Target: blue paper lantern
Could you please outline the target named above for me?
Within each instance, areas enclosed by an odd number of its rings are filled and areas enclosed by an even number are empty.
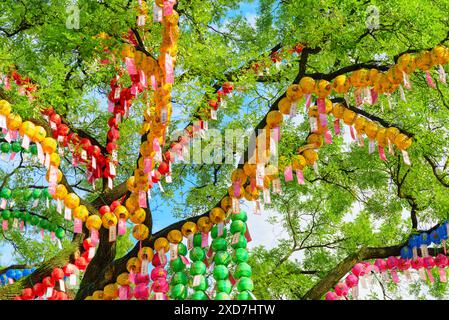
[[[16,270],[15,273],[14,279],[16,280],[20,280],[18,279],[22,278],[23,275],[22,270]]]
[[[412,247],[412,249],[419,246],[419,237],[418,235],[415,235],[411,236],[409,240],[409,245],[411,249]]]
[[[14,278],[15,274],[15,269],[10,269],[6,271],[6,276],[9,278]]]
[[[431,244],[431,237],[426,233],[424,232],[420,234],[418,242],[419,246],[423,245],[427,245],[427,246]]]
[[[412,249],[411,251],[410,247],[406,246],[402,248],[400,252],[401,258],[406,259],[411,259],[413,256]]]
[[[446,223],[442,224],[439,228],[438,226],[437,231],[441,240],[446,240],[448,238],[446,225],[448,224]]]
[[[436,244],[440,244],[441,242],[440,236],[437,230],[435,230],[431,232],[430,237],[432,243]]]

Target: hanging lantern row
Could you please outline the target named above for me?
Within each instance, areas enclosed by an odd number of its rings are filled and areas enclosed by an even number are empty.
[[[38,216],[32,213],[23,211],[16,210],[12,211],[8,210],[1,210],[0,214],[2,221],[2,228],[4,231],[11,230],[20,230],[21,232],[25,231],[26,226],[30,225],[36,228],[40,228],[41,237],[44,238],[44,232],[47,231],[51,233],[52,240],[58,239],[61,240],[65,234],[65,230],[57,225],[56,223],[53,223],[47,219],[38,217]]]
[[[202,217],[195,223],[186,221],[181,230],[173,230],[168,233],[167,238],[162,237],[155,240],[154,249],[142,246],[137,256],[127,261],[127,272],[120,274],[117,278],[116,283],[107,285],[104,289],[95,291],[87,300],[129,300],[134,298],[138,300],[164,300],[171,299],[182,300],[186,299],[199,300],[214,299],[218,300],[231,299],[231,290],[236,289],[235,297],[240,300],[255,299],[252,293],[251,268],[247,263],[248,257],[247,242],[251,240],[246,224],[247,216],[244,211],[230,215],[231,220],[229,237],[226,225],[229,221],[224,215],[217,215],[211,211],[209,217]],[[230,272],[229,264],[232,260],[236,264],[233,277]],[[228,242],[230,237],[230,247],[235,250],[232,258]],[[151,260],[153,267],[149,275],[148,265]],[[168,272],[165,267],[170,268],[171,280],[167,279]],[[212,242],[209,246],[209,232],[212,237]],[[187,241],[187,246],[182,243],[184,237]],[[171,258],[168,264],[167,253]],[[191,261],[186,257],[189,250],[189,256]]]
[[[428,251],[428,247],[433,244],[439,246],[441,243],[443,248],[445,256],[447,252],[446,245],[446,241],[448,237],[449,231],[449,222],[444,222],[432,231],[430,233],[424,232],[417,234],[412,235],[408,241],[408,245],[403,247],[401,250],[401,257],[404,259],[411,259],[415,260],[419,257],[418,253],[418,249],[420,249],[421,257],[425,258],[429,255]]]
[[[83,241],[84,251],[82,255],[75,258],[74,263],[69,263],[61,268],[57,267],[52,270],[50,276],[44,277],[41,282],[34,284],[33,287],[23,289],[21,295],[16,296],[14,300],[70,300],[67,291],[71,290],[75,290],[79,288],[79,284],[88,265],[94,256],[96,246],[89,237]]]
[[[37,269],[33,267],[34,268],[16,269],[9,269],[4,273],[0,276],[0,285],[4,286],[7,285],[12,284],[16,281],[20,280],[20,279],[29,275]]]
[[[447,272],[446,267],[449,267],[449,261],[446,255],[439,254],[435,257],[427,255],[425,258],[419,257],[413,259],[391,256],[385,260],[381,259],[376,259],[374,263],[367,262],[357,263],[352,269],[350,273],[344,280],[336,285],[333,291],[328,292],[325,296],[325,300],[331,300],[350,299],[349,294],[351,290],[352,299],[357,299],[359,294],[359,282],[363,288],[367,288],[367,283],[372,281],[371,275],[374,273],[379,273],[383,280],[387,281],[391,278],[394,283],[400,283],[397,272],[403,272],[407,280],[411,282],[412,278],[409,269],[411,268],[418,271],[420,279],[427,282],[434,283],[435,279],[432,270],[438,271],[440,282],[447,282]]]

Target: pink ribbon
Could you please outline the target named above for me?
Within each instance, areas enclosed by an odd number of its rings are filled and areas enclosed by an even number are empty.
[[[303,172],[301,170],[297,170],[296,172],[296,176],[297,178],[298,184],[304,184],[304,179]]]
[[[384,149],[383,147],[379,145],[378,148],[379,156],[382,161],[386,161],[387,160]]]
[[[318,98],[317,100],[318,112],[321,114],[325,114],[326,112],[325,99],[323,98]]]
[[[340,121],[339,119],[335,119],[334,122],[334,131],[335,135],[339,135],[341,134]]]
[[[321,127],[326,127],[328,123],[327,116],[325,113],[320,113],[319,116],[321,124]]]
[[[432,88],[436,88],[436,87],[435,83],[434,83],[429,71],[426,71],[426,78],[428,85]]]
[[[328,144],[332,144],[332,136],[329,130],[326,130],[326,131],[324,135],[325,139],[325,143]]]
[[[284,171],[284,177],[286,182],[292,181],[293,180],[292,167],[293,166],[287,166]]]
[[[311,94],[306,94],[306,101],[305,106],[306,110],[310,107],[311,103]]]
[[[138,74],[135,64],[135,62],[133,58],[126,57],[125,60],[126,65],[129,75],[134,75]]]

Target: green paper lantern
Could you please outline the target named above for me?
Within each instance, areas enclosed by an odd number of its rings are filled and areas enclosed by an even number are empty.
[[[12,191],[10,189],[3,187],[0,191],[0,198],[6,199],[10,199],[12,194]]]
[[[201,233],[196,233],[193,238],[193,243],[194,247],[201,247],[202,241],[202,237]]]
[[[39,223],[39,227],[45,230],[47,230],[49,227],[50,223],[47,221],[49,220],[41,219]]]
[[[42,191],[39,189],[33,189],[32,194],[32,198],[35,200],[40,199],[41,195],[42,195]]]
[[[188,281],[188,279],[187,275],[183,272],[178,272],[173,275],[173,277],[171,283],[174,285],[180,284],[187,285]]]
[[[42,193],[42,197],[45,199],[49,199],[50,200],[52,199],[52,195],[50,193],[48,188],[44,188],[46,189],[43,189]]]
[[[189,256],[192,261],[202,261],[205,259],[206,255],[204,249],[200,247],[194,247],[190,252]]]
[[[2,215],[2,219],[4,220],[8,220],[11,216],[11,212],[8,210],[3,210],[1,214]]]
[[[197,286],[193,286],[193,279],[191,280],[192,284],[191,287],[196,291],[205,291],[207,289],[208,285],[206,279],[206,277],[202,275],[197,275],[200,277],[200,281],[198,285]]]
[[[213,274],[214,279],[218,281],[219,280],[223,280],[227,279],[229,275],[229,271],[227,267],[223,265],[218,265],[214,267]]]
[[[235,214],[231,214],[231,216],[230,216],[232,221],[234,221],[238,220],[242,221],[246,223],[247,219],[247,215],[246,212],[242,211],[239,213]]]
[[[32,146],[31,144],[29,150],[32,155],[37,155],[38,153],[37,145],[36,144],[32,144]]]
[[[180,257],[178,255],[177,259],[170,261],[170,265],[173,271],[175,272],[179,272],[184,270],[186,266],[185,265]]]
[[[33,191],[30,189],[26,189],[24,193],[24,198],[27,202],[28,201],[32,198]]]
[[[180,300],[184,300],[187,296],[187,291],[186,287],[182,284],[178,284],[174,286],[173,286],[171,290],[171,294],[170,294],[173,299]]]
[[[247,241],[244,235],[241,234],[237,243],[231,244],[232,248],[236,249],[239,248],[246,248],[247,246]]]
[[[40,220],[41,220],[40,218],[36,216],[32,216],[32,218],[30,222],[32,226],[36,226],[40,224]]]
[[[20,143],[16,141],[17,142],[13,142],[11,145],[11,148],[12,152],[17,153],[21,151],[22,149],[21,145]]]
[[[21,192],[21,190],[19,189],[13,189],[12,192],[11,197],[15,199],[19,197]]]
[[[55,232],[55,236],[59,239],[62,239],[64,237],[65,233],[64,229],[63,229],[59,227],[60,228],[57,228]]]
[[[239,292],[244,291],[252,291],[254,288],[253,283],[251,279],[247,277],[242,277],[238,282],[237,288]]]
[[[220,237],[213,240],[211,246],[212,246],[212,250],[216,252],[219,251],[224,251],[227,249],[227,245],[228,245],[226,240],[225,239]]]
[[[231,223],[230,230],[231,233],[234,234],[238,232],[239,232],[242,234],[244,234],[246,231],[246,223],[240,220],[236,220]]]
[[[54,223],[50,223],[48,230],[52,232],[55,232],[55,234],[58,229],[58,225]],[[62,228],[61,230],[63,230]]]
[[[11,149],[11,145],[7,142],[4,142],[0,144],[0,151],[3,153],[9,153]]]
[[[252,298],[248,291],[244,291],[240,292],[237,296],[237,300],[252,300]]]
[[[215,253],[214,259],[215,265],[228,265],[231,260],[231,258],[230,254],[226,251],[219,251]]]
[[[178,246],[178,254],[184,256],[187,254],[188,250],[186,245],[182,243],[179,243]]]
[[[208,296],[202,291],[197,291],[193,293],[191,297],[191,300],[209,300]]]
[[[224,292],[217,292],[216,295],[215,300],[231,300],[230,296],[228,296],[230,295]]]
[[[25,218],[25,212],[21,211],[19,211],[18,218],[19,219],[23,221]]]
[[[249,257],[248,250],[247,252],[246,248],[239,248],[235,250],[235,253],[233,257],[233,262],[238,264],[243,262],[247,262]]]
[[[12,218],[15,219],[20,219],[21,212],[17,210],[14,210],[12,213]]]
[[[250,265],[246,263],[241,263],[237,265],[237,267],[235,273],[236,278],[249,277],[251,277],[252,273],[252,269]]]
[[[218,225],[214,225],[211,230],[211,235],[213,239],[217,238],[218,236]],[[223,228],[223,232],[221,236],[219,237],[223,238],[226,238],[227,234],[227,229],[225,228]]]
[[[25,213],[24,220],[26,222],[31,222],[32,216],[30,213]]]
[[[230,281],[226,279],[227,280],[218,280],[216,283],[216,291],[219,292],[223,292],[229,294],[232,290],[232,285]]]
[[[190,268],[190,274],[193,276],[197,275],[201,275],[205,274],[206,270],[206,265],[201,261],[196,261],[194,262],[193,262]]]

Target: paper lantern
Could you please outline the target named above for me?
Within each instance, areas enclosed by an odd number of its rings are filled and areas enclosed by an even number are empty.
[[[73,213],[74,217],[84,222],[86,221],[89,215],[89,213],[87,209],[84,205],[81,205],[77,207],[73,210]]]
[[[397,62],[397,66],[399,70],[406,73],[406,74],[410,74],[414,72],[416,68],[416,65],[414,56],[408,53],[405,53],[399,57]]]
[[[302,152],[302,155],[305,159],[307,164],[309,165],[313,165],[318,159],[318,155],[315,151],[311,149],[307,149]]]
[[[339,282],[335,287],[335,291],[336,295],[341,297],[342,296],[347,296],[348,294],[348,286],[344,283]]]
[[[46,137],[42,142],[42,148],[44,152],[44,153],[51,154],[55,152],[57,148],[57,144],[56,140],[50,137]]]
[[[129,213],[126,207],[121,205],[115,208],[114,213],[118,219],[122,219],[126,220],[128,218],[129,214]]]
[[[301,99],[303,95],[300,85],[294,84],[290,86],[289,86],[287,90],[286,95],[289,101],[297,101]]]
[[[302,92],[305,94],[310,94],[314,92],[315,90],[315,80],[312,78],[308,77],[304,77],[300,79],[299,85],[300,87]]]
[[[135,211],[131,213],[130,212],[129,219],[135,224],[140,224],[144,222],[146,217],[146,213],[144,209],[140,208]]]
[[[162,252],[160,251],[167,252],[168,252],[170,248],[169,243],[169,241],[164,237],[160,237],[154,241],[154,249],[158,252]]]
[[[77,195],[73,193],[68,193],[64,198],[64,204],[67,208],[72,209],[73,209],[79,206],[80,200],[80,199]]]
[[[102,222],[101,218],[97,215],[93,214],[88,217],[86,221],[86,226],[90,231],[94,230],[98,230],[101,228]]]
[[[189,221],[185,223],[184,224],[181,229],[181,231],[184,237],[189,237],[189,235],[194,234],[198,231],[196,223],[194,223]]]
[[[132,233],[135,239],[141,241],[142,241],[148,238],[149,234],[149,230],[147,226],[143,224],[139,224],[135,226],[134,227]]]
[[[109,284],[104,287],[103,292],[103,300],[113,300],[117,298],[118,296],[118,288],[117,284],[113,283],[115,284]]]
[[[315,90],[318,96],[318,97],[323,98],[327,97],[331,92],[332,87],[331,86],[329,82],[325,80],[319,80],[316,84],[316,88]]]
[[[134,258],[130,258],[127,262],[126,269],[127,267],[128,272],[132,273],[136,273],[140,271],[141,267],[141,260],[136,257],[132,257]]]
[[[359,116],[360,117],[357,117],[354,123],[354,127],[357,133],[360,135],[364,133],[365,133],[365,128],[368,123],[367,119],[363,117]]]
[[[339,103],[335,103],[337,104],[333,105],[332,112],[335,118],[339,119],[343,119],[344,115],[344,113],[346,109],[343,104]]]
[[[232,207],[232,201],[230,197],[226,196],[220,202],[221,207],[225,212],[229,211]]]
[[[26,121],[21,124],[19,131],[22,137],[26,136],[30,137],[34,136],[35,130],[35,126],[32,122],[28,121]]]
[[[324,140],[322,135],[316,134],[310,134],[307,138],[307,143],[315,145],[315,148],[320,148],[323,144]]]
[[[425,72],[431,69],[432,65],[432,60],[431,55],[429,51],[421,51],[416,57],[416,67]]]
[[[11,113],[10,113],[8,117],[7,118],[7,128],[12,131],[14,131],[19,130],[22,124],[22,119],[19,115]],[[31,139],[31,136],[30,137]]]
[[[407,137],[405,134],[400,133],[400,134],[397,135],[394,140],[394,144],[398,147],[399,150],[405,150],[409,148],[411,146],[412,142],[412,138]]]
[[[154,251],[152,248],[148,247],[143,247],[139,250],[138,254],[138,258],[142,261],[145,260],[150,261],[152,260],[154,255]]]
[[[11,106],[8,101],[4,100],[0,100],[0,115],[7,116],[5,117],[9,116],[9,115],[11,111]]]
[[[349,109],[345,108],[343,115],[343,120],[345,124],[350,125],[354,124],[355,121],[357,117],[357,114],[353,111]]]
[[[376,123],[369,121],[368,122],[365,127],[365,133],[370,140],[374,140],[376,137],[377,133],[379,129],[379,127]]]
[[[182,242],[183,238],[181,231],[177,230],[171,230],[167,235],[167,239],[170,243],[174,244],[178,244],[178,243]]]
[[[109,228],[117,225],[118,221],[116,215],[110,212],[103,214],[102,218],[102,224],[104,228],[109,229]]]
[[[277,111],[270,111],[267,115],[266,120],[267,124],[270,128],[274,128],[279,127],[279,126],[283,121],[283,117],[281,112]]]
[[[443,65],[448,63],[449,61],[449,49],[441,45],[439,45],[431,50],[431,60],[433,65]]]
[[[333,80],[332,85],[332,86],[336,92],[340,94],[345,93],[349,90],[350,86],[350,83],[347,78],[346,75],[339,75]]]

